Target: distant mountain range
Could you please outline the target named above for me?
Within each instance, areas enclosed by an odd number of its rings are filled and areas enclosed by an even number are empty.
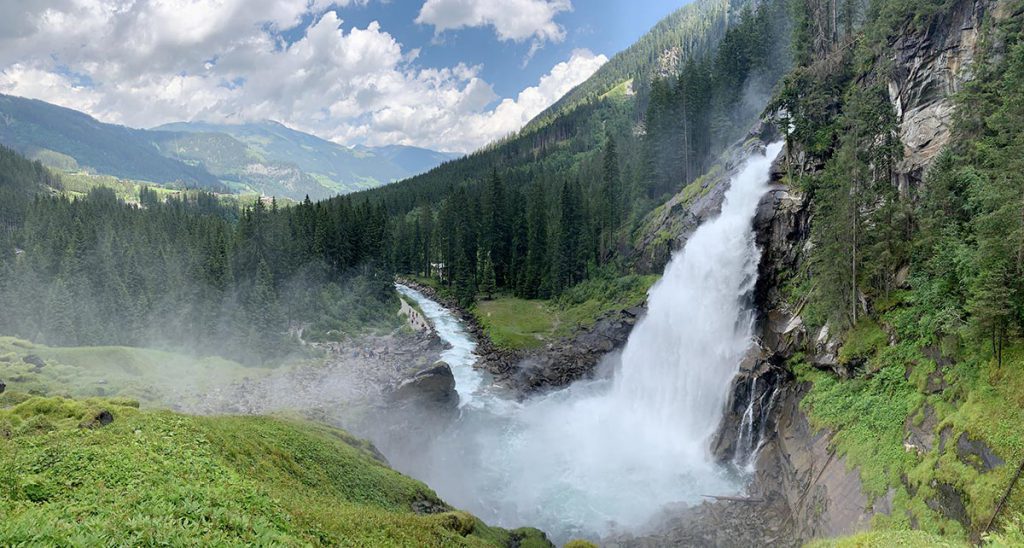
[[[0,94],[0,143],[57,169],[91,172],[164,185],[200,188],[221,192],[251,192],[300,200],[307,196],[318,199],[374,187],[420,174],[461,155],[399,145],[349,148],[287,127],[277,122],[265,121],[242,124],[172,123],[149,130],[134,129],[100,122],[84,113],[36,100]]]

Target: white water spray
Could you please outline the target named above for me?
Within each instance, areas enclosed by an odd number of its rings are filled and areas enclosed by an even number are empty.
[[[620,530],[637,530],[669,503],[699,503],[702,494],[733,494],[742,487],[710,461],[706,443],[719,423],[731,379],[752,343],[753,314],[748,301],[756,280],[759,257],[751,227],[758,201],[767,188],[769,168],[782,144],[769,145],[766,156],[754,155],[733,179],[719,217],[701,226],[669,264],[663,278],[650,292],[648,313],[632,332],[612,381],[579,382],[566,389],[517,404],[487,390],[485,379],[472,369],[472,361],[453,363],[463,404],[457,424],[424,453],[392,459],[399,468],[427,482],[446,500],[496,524],[512,527],[526,525],[541,527],[559,541],[576,536],[596,538]],[[428,317],[444,325],[446,310],[423,306]],[[399,289],[423,303],[425,297],[405,288]],[[465,340],[448,341],[465,350]],[[443,338],[451,331],[438,329]],[[472,356],[471,346],[463,355]]]

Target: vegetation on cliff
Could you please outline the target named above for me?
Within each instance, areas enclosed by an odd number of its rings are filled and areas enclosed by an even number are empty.
[[[771,108],[792,131],[789,136],[791,150],[804,154],[792,159],[789,182],[810,194],[812,207],[811,245],[803,268],[787,281],[795,301],[807,302],[803,316],[813,337],[825,323],[846,340],[838,360],[854,377],[844,380],[794,360],[799,378],[814,383],[803,404],[814,426],[831,430],[834,450],[859,472],[869,501],[892,500],[893,511],[875,518],[876,527],[922,530],[932,534],[974,538],[1003,522],[1011,527],[1002,538],[1013,538],[1013,516],[1024,509],[1024,489],[1009,490],[1024,454],[1020,425],[1024,419],[1022,334],[1024,330],[1024,181],[1022,175],[1024,104],[1024,46],[1021,17],[997,18],[994,9],[981,20],[981,58],[974,60],[974,77],[956,97],[957,113],[950,142],[920,181],[898,179],[895,167],[903,159],[896,113],[885,86],[895,70],[890,49],[898,37],[940,29],[959,3],[939,0],[928,2],[870,2],[862,13],[862,22],[842,29],[821,30],[822,19],[810,7],[797,29],[818,40],[797,39],[800,66],[787,77]],[[997,8],[1004,13],[1022,13],[1020,1]],[[1008,498],[995,516],[1004,493]]]

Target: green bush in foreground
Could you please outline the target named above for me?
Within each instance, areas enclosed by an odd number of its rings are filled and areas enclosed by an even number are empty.
[[[453,546],[548,545],[541,532],[533,530],[507,531],[487,526],[472,516],[449,508],[427,487],[388,468],[366,444],[339,430],[302,422],[264,417],[191,417],[168,412],[140,411],[128,400],[32,398],[0,411],[0,545],[334,545],[357,546]],[[105,410],[114,420],[103,426],[102,414]]]

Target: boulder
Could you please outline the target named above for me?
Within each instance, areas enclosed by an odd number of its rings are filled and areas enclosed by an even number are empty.
[[[830,326],[827,322],[819,331],[814,342],[814,352],[810,362],[817,368],[831,370],[842,376],[846,378],[845,369],[840,366],[838,357],[841,343],[838,338],[833,336],[831,332]]]
[[[44,360],[40,356],[33,354],[28,354],[22,358],[22,361],[27,364],[35,366],[36,370],[43,368],[46,364]]]
[[[79,428],[86,429],[94,429],[103,427],[109,425],[114,421],[114,417],[110,411],[106,410],[100,410],[92,417],[80,423]]]
[[[985,473],[997,467],[1005,464],[1004,460],[994,453],[990,447],[982,441],[972,439],[966,432],[962,432],[958,438],[956,444],[956,452],[959,459],[966,464],[972,466],[980,472]]]
[[[447,363],[440,361],[433,366],[416,374],[400,383],[390,396],[391,401],[402,406],[421,405],[428,408],[441,409],[451,409],[457,407],[460,398],[455,388],[455,379],[450,367]]]
[[[6,384],[2,381],[0,381],[0,394],[4,393],[6,389]]]

